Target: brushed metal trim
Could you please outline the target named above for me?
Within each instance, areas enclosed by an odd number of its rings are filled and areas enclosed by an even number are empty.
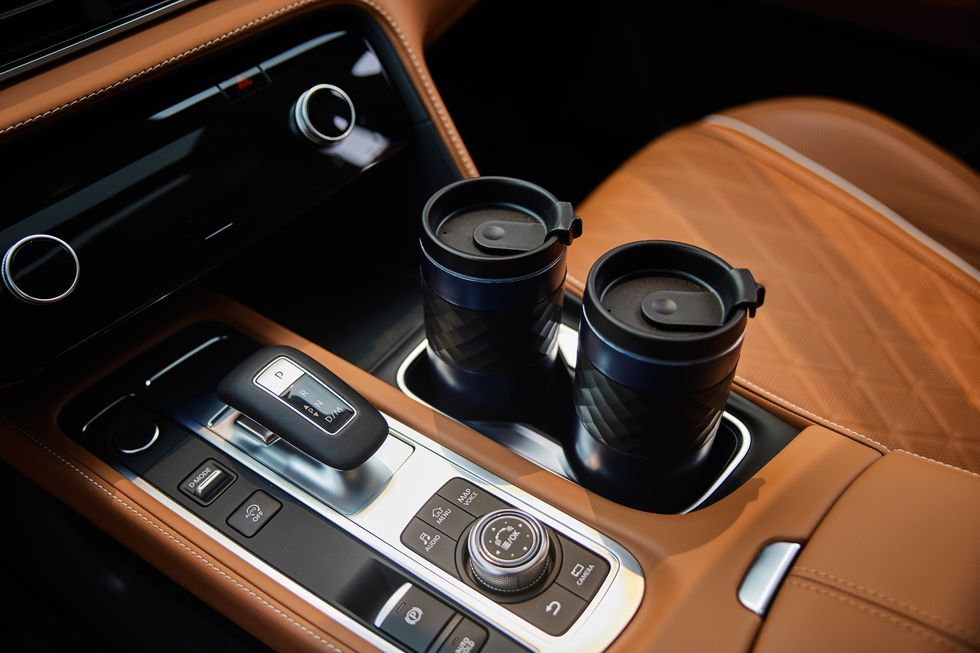
[[[802,548],[798,542],[774,542],[767,545],[749,567],[738,589],[738,599],[744,607],[761,616],[765,615],[783,579]]]

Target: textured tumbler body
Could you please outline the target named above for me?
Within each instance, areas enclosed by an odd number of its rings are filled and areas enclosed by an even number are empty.
[[[446,395],[454,405],[454,415],[466,419],[516,419],[531,410],[550,381],[557,367],[557,337],[563,298],[561,289],[524,310],[506,311],[475,311],[458,306],[438,296],[423,281],[425,328],[429,346],[429,358],[441,383],[449,391]]]
[[[594,437],[610,447],[629,454],[649,458],[682,458],[698,451],[714,436],[724,411],[735,367],[728,374],[721,382],[694,392],[679,393],[669,386],[654,390],[638,390],[616,382],[594,366],[584,351],[580,349],[574,383],[574,408],[577,419]]]

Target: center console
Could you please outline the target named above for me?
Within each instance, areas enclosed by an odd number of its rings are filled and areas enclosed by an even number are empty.
[[[204,326],[183,332],[137,359],[72,402],[62,414],[62,428],[85,447],[99,454],[140,487],[277,578],[287,582],[372,642],[392,639],[413,651],[457,650],[462,637],[472,640],[471,651],[541,650],[574,646],[596,651],[607,646],[631,619],[645,591],[643,576],[636,559],[616,541],[516,487],[390,416],[383,415],[383,439],[367,460],[348,472],[324,464],[225,404],[215,393],[221,379],[260,349],[256,343],[224,327]],[[299,351],[279,348],[266,355],[274,360],[254,377],[259,385],[269,380],[307,392],[297,378],[277,379],[277,374],[294,365],[309,369],[315,364]],[[335,377],[319,387],[344,402],[339,433],[371,407]],[[306,392],[307,406],[322,402],[314,393]]]

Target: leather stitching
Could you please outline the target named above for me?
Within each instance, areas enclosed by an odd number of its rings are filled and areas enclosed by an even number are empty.
[[[816,575],[826,580],[841,584],[849,588],[879,599],[932,621],[941,626],[971,639],[980,639],[976,632],[948,621],[938,616],[879,592],[828,573],[812,568],[804,566],[797,566],[794,570]]]
[[[280,16],[305,6],[314,4],[322,0],[298,0],[247,22],[205,42],[89,93],[8,126],[0,130],[1,135],[103,94],[111,90],[129,83],[201,51],[208,49],[241,33]],[[373,0],[353,0],[356,2],[371,7],[388,23],[403,45],[429,99],[440,121],[462,162],[467,173],[471,176],[478,175],[474,164],[465,148],[441,101],[435,92],[430,78],[406,35],[391,15]]]
[[[948,639],[914,624],[905,618],[893,615],[878,609],[860,600],[855,599],[828,588],[818,586],[806,581],[795,578],[790,578],[789,582],[793,585],[830,598],[890,623],[918,637],[957,651],[969,651],[970,647]]]
[[[344,649],[296,620],[283,610],[220,568],[210,560],[181,541],[173,534],[159,525],[123,499],[61,455],[16,421],[5,418],[6,421],[40,448],[71,469],[123,507],[136,515],[143,521],[207,567],[211,571],[216,573],[291,624],[315,639],[329,649],[338,653],[343,653]]]
[[[870,437],[842,425],[820,416],[785,399],[755,384],[740,376],[736,376],[735,381],[754,390],[779,403],[789,407],[808,418],[817,422],[823,425],[829,425],[837,430],[846,432],[845,434],[855,437],[866,442],[871,443],[884,452],[888,452],[890,448]]]
[[[848,215],[871,229],[954,285],[975,298],[980,299],[980,285],[945,258],[924,245],[920,240],[897,226],[874,209],[804,166],[788,158],[765,144],[735,130],[715,123],[702,122],[701,126],[706,134],[770,167],[776,168],[756,157],[744,147],[736,144],[741,138],[771,153],[790,168],[801,171],[809,178],[818,182],[808,184],[808,188],[829,200]],[[843,196],[849,198],[865,207],[868,211],[855,211],[839,200]],[[829,187],[836,192],[826,192]],[[735,134],[734,138],[726,134]]]
[[[975,477],[980,478],[980,474],[976,472],[962,468],[937,460],[924,456],[902,449],[895,449],[894,453],[901,453],[935,464]]]

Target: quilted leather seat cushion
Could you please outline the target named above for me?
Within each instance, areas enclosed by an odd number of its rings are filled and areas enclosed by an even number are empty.
[[[748,267],[767,288],[766,305],[749,325],[736,380],[736,391],[807,421],[820,423],[880,449],[900,449],[980,472],[980,285],[975,270],[955,264],[914,235],[802,163],[720,122],[710,120],[672,132],[648,145],[611,176],[579,207],[586,233],[569,251],[569,289],[580,294],[592,262],[615,245],[643,238],[687,241],[715,252],[737,267]]]

